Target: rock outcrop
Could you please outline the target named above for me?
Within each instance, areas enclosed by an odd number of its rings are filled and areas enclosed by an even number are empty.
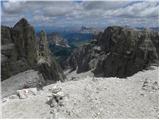
[[[68,58],[66,63],[71,67],[74,71],[77,67],[77,73],[84,72],[89,70],[93,70],[95,76],[112,77],[116,76],[117,77],[125,77],[130,76],[137,72],[146,68],[150,65],[153,64],[158,64],[159,52],[159,36],[157,32],[155,32],[147,30],[140,31],[132,29],[115,26],[111,27],[109,27],[102,33],[101,33],[97,36],[97,40],[91,42],[81,47],[74,51],[72,55]]]
[[[4,80],[18,73],[25,71],[29,69],[33,69],[37,70],[43,74],[45,79],[54,81],[61,80],[63,81],[65,77],[64,78],[63,72],[52,56],[51,57],[49,51],[48,46],[47,39],[44,32],[43,31],[40,39],[41,39],[39,43],[37,42],[34,29],[28,22],[26,19],[22,18],[19,22],[17,22],[15,26],[12,28],[7,27],[3,26],[1,28],[2,41],[2,45],[1,49],[2,53],[1,57],[2,57],[1,73],[2,77],[1,75],[2,80]]]
[[[53,80],[55,81],[59,80],[63,81],[65,77],[61,68],[57,63],[54,57],[55,56],[51,56],[50,53],[48,46],[48,42],[47,40],[46,33],[43,31],[40,32],[40,37],[38,51],[38,70],[41,72],[45,79],[49,80]]]
[[[42,73],[41,75],[38,71],[32,70],[28,70],[23,72],[22,72],[12,76],[7,79],[5,79],[5,80],[1,82],[1,97],[3,98],[9,96],[13,94],[16,94],[17,89],[18,90],[30,88],[37,88],[39,90],[40,90],[39,88],[45,86],[46,84],[44,79],[42,75]]]
[[[18,52],[19,56],[20,57],[25,58],[31,67],[32,66],[36,63],[37,54],[36,53],[36,40],[34,28],[30,25],[26,19],[22,18],[13,28],[14,29],[13,34],[13,36],[12,36]]]
[[[2,76],[2,80],[6,79],[11,76],[20,72],[24,71],[33,67],[36,63],[36,40],[33,27],[23,18],[12,28],[2,26],[1,30],[2,38],[2,49],[1,47],[2,55]]]

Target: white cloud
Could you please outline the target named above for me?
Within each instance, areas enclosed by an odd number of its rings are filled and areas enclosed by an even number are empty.
[[[115,10],[111,10],[106,12],[106,15],[114,16],[129,17],[157,17],[158,19],[158,12],[159,4],[158,6],[157,2],[139,2],[128,6],[124,8],[120,8]]]
[[[159,6],[158,2],[138,1],[139,2],[117,1],[84,1],[80,3],[75,2],[71,1],[46,1],[48,2],[43,1],[39,2],[35,1],[23,1],[19,2],[15,0],[15,1],[11,0],[13,1],[3,2],[2,15],[2,23],[6,23],[7,25],[10,21],[12,24],[17,22],[17,21],[21,16],[25,17],[34,24],[39,25],[43,24],[50,25],[60,25],[64,26],[68,25],[83,25],[81,24],[99,25],[118,24],[120,23],[125,25],[129,24],[137,25],[135,24],[150,25],[158,25],[158,10]],[[11,20],[6,20],[9,19]]]
[[[104,10],[115,9],[119,8],[124,7],[130,3],[131,2],[125,1],[91,1],[93,2],[88,1],[86,2],[84,2],[83,6],[84,4],[84,9],[88,10],[92,10],[99,9]]]
[[[8,0],[10,1],[5,1],[3,2],[4,12],[11,14],[22,12],[22,10],[24,10],[25,5],[25,1],[20,1],[12,0]]]

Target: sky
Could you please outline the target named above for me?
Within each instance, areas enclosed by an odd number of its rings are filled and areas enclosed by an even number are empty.
[[[100,28],[104,28],[108,26],[117,25],[121,26],[142,27],[158,27],[159,25],[158,21],[159,15],[159,4],[158,0],[146,1],[147,0],[139,1],[133,1],[129,0],[121,1],[114,0],[110,1],[58,1],[34,1],[20,0],[22,1],[14,0],[9,0],[7,1],[2,1],[1,4],[1,24],[3,25],[12,26],[19,20],[23,17],[25,17],[33,26],[38,27],[47,27],[62,28],[73,27],[77,28],[82,26]]]

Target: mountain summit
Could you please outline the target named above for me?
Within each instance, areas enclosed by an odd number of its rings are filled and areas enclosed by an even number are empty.
[[[97,40],[91,42],[75,50],[69,58],[68,57],[67,63],[69,67],[73,69],[71,70],[76,70],[76,67],[78,73],[84,72],[89,70],[93,70],[95,76],[108,77],[125,77],[130,76],[139,71],[145,69],[152,64],[158,64],[159,44],[159,37],[158,32],[156,32],[145,30],[139,31],[133,29],[116,26],[112,26],[105,29],[106,30],[102,33],[101,33],[97,36]]]
[[[2,49],[1,47],[2,55],[2,80],[4,80],[16,74],[30,69],[34,69],[40,72],[46,80],[56,81],[59,80],[64,80],[65,76],[64,78],[63,72],[57,62],[50,55],[50,51],[49,53],[47,38],[44,31],[41,32],[41,44],[37,42],[34,29],[28,22],[25,18],[23,18],[18,22],[17,22],[15,26],[12,28],[7,27],[3,26],[2,27],[1,32],[2,30]],[[43,62],[43,64],[38,62],[45,56],[46,56]],[[43,52],[43,51],[47,51],[48,52]],[[49,65],[47,64],[45,63],[49,63]]]

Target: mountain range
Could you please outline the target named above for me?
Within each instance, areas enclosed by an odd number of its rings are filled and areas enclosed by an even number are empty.
[[[88,28],[84,28],[86,32],[60,32],[56,33],[53,31],[48,33],[43,29],[36,33],[34,28],[24,17],[13,26],[14,27],[1,26],[1,75],[2,117],[5,118],[82,118],[158,118],[159,112],[158,106],[159,102],[158,68],[159,64],[159,34],[157,31],[149,29],[140,29],[118,26],[110,26],[97,34],[90,33]]]

